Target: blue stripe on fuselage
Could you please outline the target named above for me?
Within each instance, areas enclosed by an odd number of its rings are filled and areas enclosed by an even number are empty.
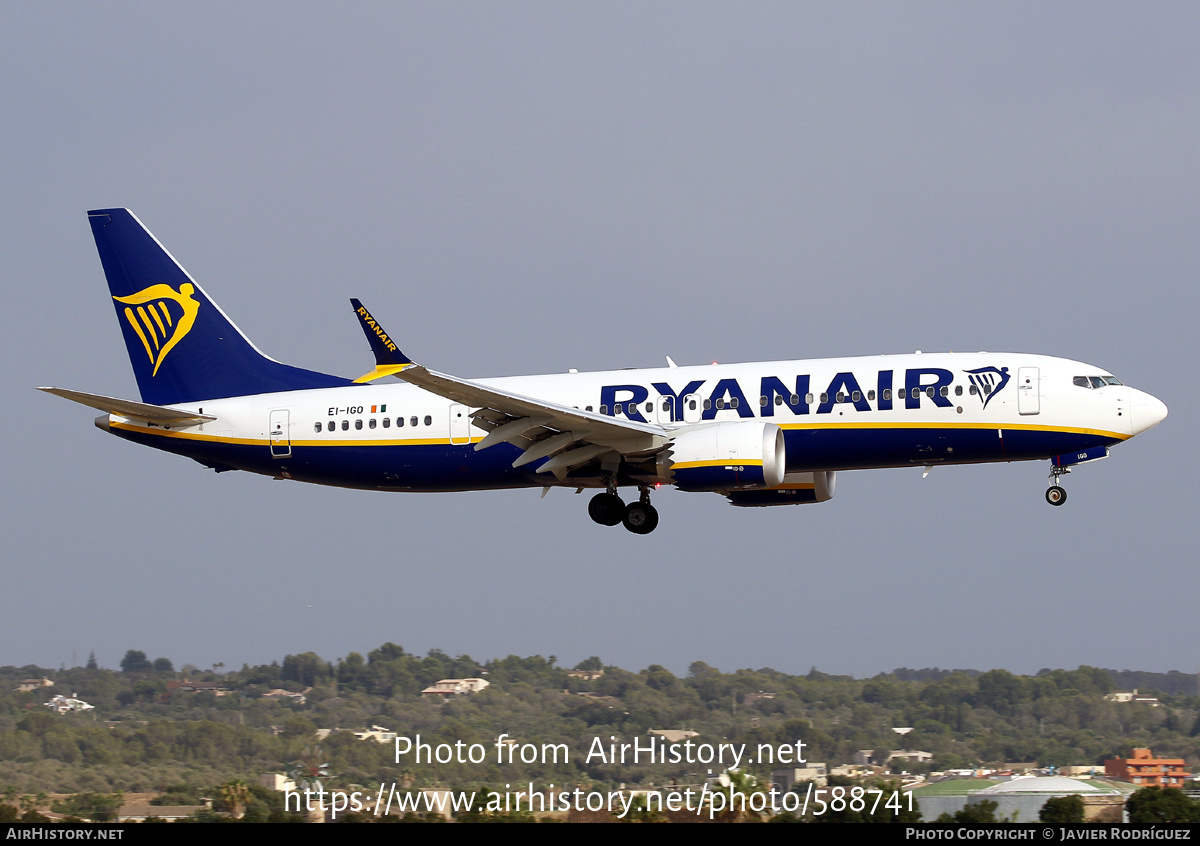
[[[479,452],[471,445],[436,444],[292,445],[289,458],[274,458],[267,443],[240,444],[211,439],[166,436],[146,429],[112,428],[108,430],[122,438],[195,459],[209,465],[221,465],[267,475],[278,475],[284,471],[295,480],[337,486],[368,489],[389,488],[429,492],[530,487],[544,484],[547,478],[534,473],[537,463],[514,469],[511,465],[521,450],[504,443]],[[947,464],[1032,460],[1120,442],[1118,438],[1093,433],[1031,429],[1005,429],[1002,438],[996,428],[903,428],[827,427],[784,429],[788,472],[884,468],[934,463]]]
[[[1023,429],[957,428],[841,428],[837,427],[790,429],[784,427],[788,471],[870,469],[932,463],[980,463],[1044,459],[1061,452],[1119,443],[1119,439],[1092,433]]]

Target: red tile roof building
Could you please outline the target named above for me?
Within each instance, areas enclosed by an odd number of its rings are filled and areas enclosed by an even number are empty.
[[[1113,758],[1105,761],[1105,772],[1107,776],[1141,786],[1182,787],[1188,775],[1182,758],[1168,759],[1154,758],[1151,750],[1135,748],[1132,752],[1132,757],[1127,759]]]

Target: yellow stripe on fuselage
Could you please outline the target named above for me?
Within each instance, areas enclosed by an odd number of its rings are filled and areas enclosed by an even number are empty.
[[[273,442],[268,438],[237,438],[213,434],[167,430],[157,427],[149,427],[120,422],[111,422],[110,427],[128,431],[168,438],[237,445],[266,446]],[[453,443],[449,437],[439,438],[401,439],[381,440],[301,440],[279,441],[279,445],[289,444],[293,446],[312,447],[325,447],[329,446],[346,447],[438,445],[448,445]],[[470,443],[482,441],[483,437],[472,437]],[[464,442],[456,445],[468,445]]]
[[[691,469],[703,467],[712,467],[717,466],[724,467],[733,465],[744,466],[763,466],[763,460],[757,460],[734,458],[728,458],[724,459],[681,462],[673,463],[671,466],[673,470],[684,469]]]
[[[822,422],[777,423],[782,429],[808,431],[817,430],[860,429],[997,430],[1051,432],[1087,435],[1123,440],[1129,439],[1132,435],[1105,430],[1031,424],[1007,424],[956,422],[933,423],[903,422]],[[391,439],[340,439],[336,440],[314,439],[291,439],[291,445],[307,447],[353,447],[451,444],[465,446],[467,442],[456,444],[448,437],[438,438]],[[164,437],[243,445],[264,445],[272,443],[269,438],[237,438],[197,432],[173,431],[121,422],[111,422],[110,427]],[[723,459],[710,461],[676,463],[676,468],[689,468],[709,466],[744,465],[762,465],[762,460],[736,459]],[[470,437],[469,443],[474,444],[483,440],[482,436]]]
[[[833,429],[845,428],[850,429],[967,429],[1021,431],[1055,432],[1101,436],[1122,440],[1128,439],[1132,436],[1126,433],[1084,428],[1017,423],[1006,424],[961,422],[913,422],[907,421],[885,422],[821,422],[776,423],[780,428],[800,430]],[[766,418],[767,422],[773,422],[770,418]]]

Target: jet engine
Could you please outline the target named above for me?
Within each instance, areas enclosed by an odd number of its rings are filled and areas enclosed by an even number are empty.
[[[725,494],[732,505],[743,507],[756,507],[816,503],[827,501],[833,497],[836,483],[836,471],[815,471],[787,474],[781,485],[769,489],[729,491]]]
[[[774,423],[755,421],[717,423],[712,425],[685,429],[672,440],[668,448],[657,457],[657,471],[660,478],[682,490],[722,492],[771,488],[782,484],[785,478],[786,452],[783,431]]]

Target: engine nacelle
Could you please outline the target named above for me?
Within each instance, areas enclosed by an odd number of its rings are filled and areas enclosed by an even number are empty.
[[[810,472],[787,474],[782,484],[774,488],[757,490],[728,491],[726,495],[732,505],[743,507],[756,507],[815,503],[827,501],[833,497],[836,484],[836,471],[816,471]]]
[[[721,492],[770,488],[780,485],[785,480],[786,452],[783,430],[770,422],[746,421],[721,423],[684,430],[672,440],[670,448],[659,455],[657,470],[662,479],[686,491],[710,491]]]

